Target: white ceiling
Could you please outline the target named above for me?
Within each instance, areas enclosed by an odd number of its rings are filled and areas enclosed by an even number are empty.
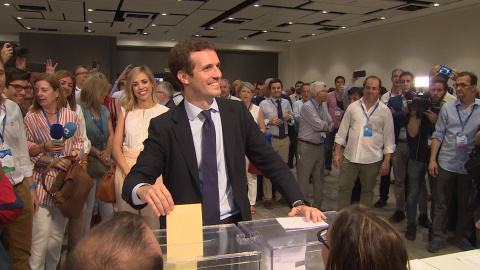
[[[191,0],[16,0],[3,0],[10,5],[0,5],[0,35],[17,35],[21,32],[116,36],[120,43],[150,44],[162,42],[171,43],[179,40],[197,36],[209,39],[215,43],[268,46],[282,46],[314,40],[384,25],[447,11],[480,3],[477,0],[322,0]],[[440,6],[435,8],[434,4],[439,2]]]

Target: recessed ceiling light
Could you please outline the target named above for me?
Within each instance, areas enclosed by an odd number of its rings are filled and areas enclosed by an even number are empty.
[[[323,10],[322,13],[324,13],[324,14],[329,12],[327,10]]]
[[[195,34],[195,37],[199,37],[199,34]]]
[[[254,4],[254,7],[259,7],[261,5],[257,4]]]
[[[90,29],[88,29],[87,32],[91,33],[93,31]]]
[[[249,38],[247,37],[246,35],[243,39],[245,40]]]
[[[148,32],[143,32],[143,35],[148,35]]]
[[[290,25],[294,23],[291,21],[287,24],[291,24]]]
[[[267,30],[263,30],[262,32],[267,33],[268,31]]]
[[[212,26],[207,28],[209,29],[207,30],[214,30],[214,27]]]
[[[21,17],[16,17],[16,19],[20,20],[24,19]]]
[[[346,29],[346,26],[342,26],[342,29]]]
[[[90,24],[94,23],[92,21],[88,21],[89,25]]]
[[[157,25],[153,23],[152,22],[151,26],[154,27]]]
[[[89,8],[88,7],[87,11],[92,12],[93,12],[93,9]]]
[[[33,28],[29,27],[26,27],[27,30],[31,30]]]
[[[290,42],[293,40],[289,39],[286,41]]]
[[[231,20],[235,19],[232,17],[227,18],[230,20]]]
[[[160,15],[164,16],[167,16],[167,13],[164,12]]]
[[[386,19],[386,17],[382,17],[379,19],[384,20]]]
[[[440,6],[440,3],[434,3],[433,6],[436,7]]]
[[[9,3],[5,3],[2,5],[6,6],[10,6],[10,4]]]
[[[173,38],[170,40],[175,41],[175,39]],[[177,0],[177,1],[178,1],[179,0]]]
[[[313,33],[310,35],[314,36],[317,34]]]

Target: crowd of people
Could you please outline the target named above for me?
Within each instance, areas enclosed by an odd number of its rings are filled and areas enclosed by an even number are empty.
[[[370,207],[382,208],[387,204],[392,172],[396,210],[390,219],[393,224],[407,218],[406,240],[415,240],[418,225],[429,228],[428,252],[436,252],[446,245],[446,224],[453,224],[456,244],[463,250],[473,249],[470,239],[474,222],[473,211],[465,206],[473,184],[464,167],[479,131],[480,103],[476,98],[477,77],[473,73],[453,71],[449,76],[441,74],[438,66],[430,69],[430,86],[414,87],[414,74],[400,69],[392,70],[390,91],[384,88],[378,76],[366,76],[361,87],[356,86],[356,71],[347,86],[344,76],[336,76],[332,89],[324,81],[296,82],[294,87],[286,87],[279,78],[269,78],[264,82],[250,83],[236,79],[232,84],[221,74],[219,61],[212,43],[199,40],[185,40],[171,50],[168,62],[172,75],[158,83],[148,66],[127,66],[112,86],[103,73],[79,65],[73,72],[58,69],[47,59],[45,73],[27,72],[28,67],[4,45],[0,65],[0,110],[2,151],[11,150],[10,158],[1,158],[2,164],[13,162],[15,168],[5,174],[25,206],[19,218],[8,224],[0,224],[0,232],[4,249],[0,248],[0,258],[9,257],[13,269],[55,269],[59,263],[64,235],[68,235],[68,257],[73,263],[89,258],[95,270],[103,262],[90,257],[92,250],[109,253],[91,239],[108,243],[107,234],[122,234],[126,229],[113,226],[123,219],[130,229],[157,229],[166,227],[164,216],[173,211],[175,204],[202,203],[203,225],[230,223],[251,219],[259,197],[265,209],[273,209],[274,203],[283,203],[293,208],[288,216],[303,215],[316,222],[326,218],[321,211],[324,199],[324,183],[333,166],[340,169],[338,184],[338,208],[345,222],[337,221],[327,237],[351,230],[339,228],[360,222],[380,224],[385,233],[393,235],[400,247],[405,247],[397,232],[386,220],[376,218]],[[51,186],[59,172],[67,170],[71,164],[65,156],[74,156],[91,177],[94,185],[78,219],[66,219],[42,185],[41,175],[55,158],[61,158],[46,174],[45,185]],[[115,205],[100,200],[96,195],[103,175],[115,166]],[[52,139],[51,130],[54,124],[65,126],[70,121],[78,127],[73,137],[59,142]],[[339,265],[348,254],[333,242],[326,264],[328,269],[348,269]],[[161,252],[152,252],[151,266],[161,264]],[[380,198],[374,203],[373,190],[380,178]],[[432,196],[430,216],[427,212],[428,192],[425,178]],[[402,252],[396,259],[405,266],[409,256]],[[153,242],[148,231],[135,237]],[[89,232],[99,218],[108,221]],[[114,214],[125,211],[142,216],[137,220],[128,214]],[[309,196],[309,183],[313,183],[313,196]],[[296,167],[296,179],[290,169]],[[348,207],[357,202],[364,206]],[[362,214],[360,221],[352,217]],[[453,90],[447,83],[453,81]]]

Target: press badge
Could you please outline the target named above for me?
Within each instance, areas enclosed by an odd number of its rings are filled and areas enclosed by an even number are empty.
[[[326,133],[325,132],[321,132],[320,134],[322,142],[324,140],[326,140]]]
[[[336,110],[335,108],[335,112],[334,115],[336,116],[340,116],[341,115],[341,111],[338,107]]]
[[[402,127],[400,130],[399,139],[403,140],[407,140],[407,131],[406,127]]]
[[[432,138],[433,140],[432,136],[429,136],[428,139],[427,144],[428,142],[428,148],[431,148],[432,142]]]
[[[57,158],[65,156],[64,155],[63,151],[57,154],[52,154],[52,158],[55,158],[53,159]]]
[[[365,124],[363,128],[363,133],[364,137],[369,137],[373,136],[373,131],[372,124]]]
[[[468,145],[468,133],[458,132],[456,137],[457,147],[467,147]]]
[[[13,157],[10,149],[9,148],[7,149],[0,150],[0,161],[2,165],[4,171],[7,173],[15,171],[15,167]]]

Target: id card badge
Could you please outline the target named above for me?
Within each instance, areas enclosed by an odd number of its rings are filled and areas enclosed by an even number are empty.
[[[5,172],[8,173],[15,171],[15,167],[13,157],[11,151],[12,150],[8,148],[6,149],[0,150],[0,161]]]
[[[428,142],[428,148],[431,148],[432,142],[433,137],[431,136],[429,136],[428,139],[427,144]]]
[[[403,140],[407,140],[407,131],[406,127],[402,127],[400,130],[399,139]]]
[[[320,134],[321,138],[322,141],[326,140],[326,133],[325,132],[321,132]]]
[[[363,129],[363,133],[364,137],[372,137],[373,135],[373,131],[372,124],[368,124],[368,123],[364,125]]]
[[[457,147],[467,147],[468,145],[468,133],[458,132],[456,137]]]
[[[53,159],[57,158],[65,156],[64,155],[63,151],[57,154],[52,154],[52,158],[55,158]]]
[[[334,112],[335,116],[340,116],[341,115],[341,111],[338,107],[336,110],[335,108],[335,114]]]

